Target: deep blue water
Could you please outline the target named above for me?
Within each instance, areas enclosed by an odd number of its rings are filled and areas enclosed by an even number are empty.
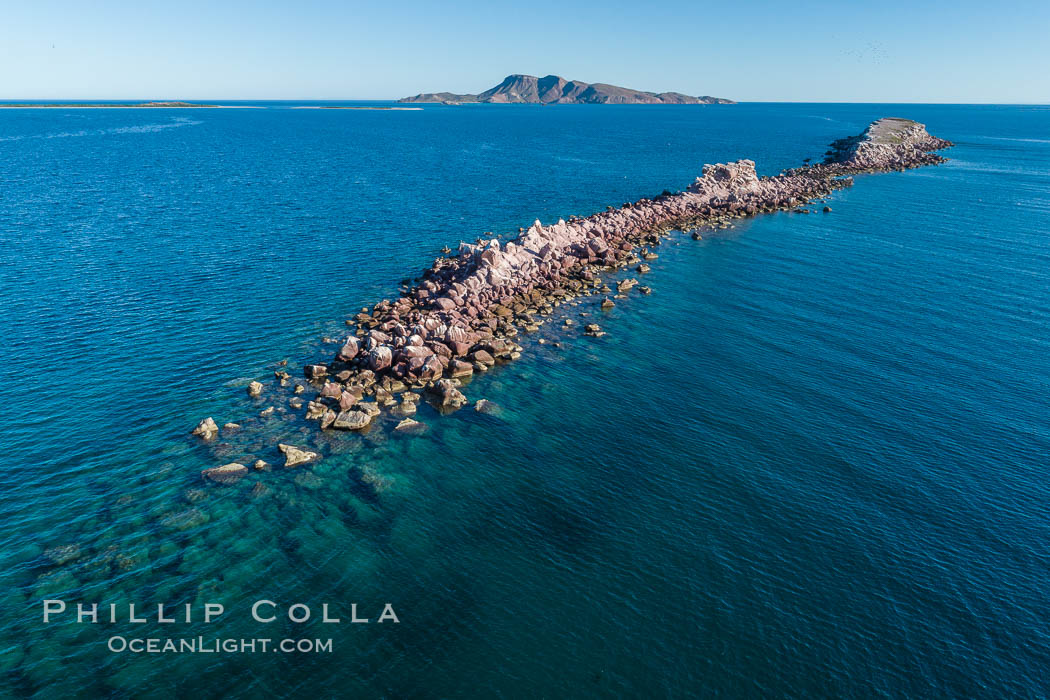
[[[1050,663],[1050,489],[1046,473],[1050,444],[1050,107],[746,104],[728,107],[428,107],[421,111],[298,110],[270,103],[262,110],[0,110],[0,405],[4,462],[0,475],[0,696],[235,697],[539,697],[836,696],[1034,697],[1044,695]],[[332,355],[321,337],[345,332],[343,321],[428,265],[441,246],[685,187],[706,163],[748,157],[767,175],[799,163],[880,116],[913,117],[957,144],[943,167],[866,177],[831,199],[831,215],[777,214],[750,220],[696,242],[677,234],[662,245],[645,282],[655,290],[601,313],[594,299],[566,308],[526,341],[523,359],[475,379],[464,392],[502,405],[503,415],[419,413],[427,435],[319,438],[293,422],[252,418],[267,404],[246,398],[247,381]],[[228,612],[212,625],[41,624],[44,598],[107,603],[225,603]],[[332,654],[113,654],[105,648],[110,636],[197,636],[333,638]],[[233,487],[204,486],[199,470],[249,455],[277,463],[276,440],[316,446],[326,457],[313,468],[257,473]],[[341,607],[345,624],[256,624],[246,607],[259,598]],[[186,433],[206,415],[249,423],[251,439],[203,446]],[[401,624],[347,625],[351,601],[373,617],[391,601]],[[609,335],[597,340],[561,330],[561,316],[597,318]],[[64,544],[80,547],[72,561],[56,566],[44,553]]]

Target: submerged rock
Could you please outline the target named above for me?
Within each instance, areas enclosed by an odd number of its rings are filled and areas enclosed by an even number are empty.
[[[394,429],[395,432],[403,434],[419,434],[426,431],[426,425],[410,418],[405,418],[401,421],[400,421]]]
[[[197,503],[207,499],[209,493],[205,489],[195,488],[193,489],[187,489],[183,494],[184,499],[191,504]]]
[[[361,471],[361,481],[366,484],[372,487],[376,493],[381,493],[389,489],[393,484],[393,479],[377,472],[372,466],[364,466]]]
[[[43,552],[44,558],[56,565],[64,565],[80,558],[81,551],[78,544],[69,544],[50,547]]]
[[[182,511],[168,513],[161,518],[161,525],[168,529],[182,531],[196,527],[207,523],[210,519],[208,515],[198,507],[192,507]]]
[[[317,490],[323,486],[323,481],[318,475],[311,471],[305,471],[296,476],[294,482],[299,486],[311,490]]]
[[[481,399],[474,404],[474,408],[477,412],[489,415],[497,415],[502,412],[501,407],[492,401]]]
[[[201,472],[203,478],[222,484],[230,484],[235,483],[247,475],[249,471],[246,466],[238,463],[230,463],[217,467],[206,469]]]
[[[277,445],[279,449],[285,456],[286,459],[284,467],[289,468],[320,459],[320,455],[316,453],[295,446],[281,443]]]

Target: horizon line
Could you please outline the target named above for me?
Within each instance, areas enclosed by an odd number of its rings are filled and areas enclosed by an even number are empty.
[[[220,101],[229,102],[399,102],[402,98],[338,98],[312,97],[290,98],[209,98],[169,97],[158,98],[114,97],[80,98],[10,98],[2,97],[0,103],[35,102],[53,103],[100,102],[216,102]],[[737,104],[864,104],[889,105],[898,104],[923,105],[1000,106],[1050,106],[1050,100],[1041,102],[983,101],[978,102],[956,101],[896,101],[808,100],[733,100]],[[463,105],[474,104],[491,104],[495,106],[517,105],[568,106],[610,106],[606,103],[567,105],[523,102],[521,103],[463,103]],[[728,106],[730,105],[626,104],[615,104],[611,106],[686,107]],[[441,105],[440,101],[432,103],[415,103]]]

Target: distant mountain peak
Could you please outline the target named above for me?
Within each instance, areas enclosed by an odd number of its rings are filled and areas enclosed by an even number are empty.
[[[553,74],[539,78],[525,74],[511,74],[493,88],[477,94],[458,94],[446,92],[424,93],[399,100],[404,103],[506,103],[541,104],[733,104],[732,100],[707,96],[695,97],[676,92],[657,93],[642,91],[601,83],[590,84],[575,80],[569,80]]]

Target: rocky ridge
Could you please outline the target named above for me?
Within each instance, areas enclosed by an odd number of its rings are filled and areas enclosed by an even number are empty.
[[[538,220],[512,240],[483,239],[446,249],[412,286],[404,285],[399,299],[385,299],[346,322],[356,330],[338,343],[339,349],[329,361],[304,366],[304,375],[316,393],[305,407],[304,416],[323,430],[365,431],[384,411],[401,418],[399,433],[417,434],[424,429],[411,417],[422,395],[440,412],[454,411],[471,402],[461,391],[461,380],[520,356],[519,333],[536,331],[557,305],[583,295],[602,295],[608,304],[633,292],[647,294],[650,290],[633,279],[620,280],[613,291],[599,275],[633,266],[642,275],[656,254],[653,250],[670,231],[727,226],[732,219],[781,210],[803,211],[807,202],[853,184],[853,175],[900,170],[945,162],[935,151],[953,144],[929,135],[923,125],[908,120],[884,119],[874,122],[861,135],[833,142],[822,163],[792,169],[771,177],[759,177],[751,160],[704,166],[700,176],[683,191],[644,199],[583,218],[570,218],[545,227]],[[291,394],[287,403],[294,409],[302,408],[303,384],[292,385],[288,371],[275,371],[277,387],[250,385],[250,396],[283,392]],[[237,479],[248,470],[235,462],[204,473],[205,478],[222,483]],[[281,443],[288,467],[322,458],[320,454]],[[211,418],[201,421],[194,433],[207,442],[219,431]],[[600,337],[605,334],[597,323],[587,323],[581,330],[585,336]],[[570,332],[575,325],[567,318],[561,332]],[[478,402],[476,410],[489,412],[488,402]]]

